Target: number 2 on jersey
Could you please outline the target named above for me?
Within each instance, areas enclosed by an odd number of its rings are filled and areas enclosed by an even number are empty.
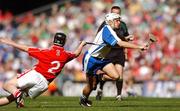
[[[48,68],[48,72],[53,74],[57,72],[53,72],[56,70],[60,68],[60,62],[58,61],[54,61],[50,63],[53,65],[55,65],[49,69]]]

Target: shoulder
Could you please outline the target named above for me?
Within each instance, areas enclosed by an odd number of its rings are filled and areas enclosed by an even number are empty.
[[[99,25],[102,26],[106,25],[106,22],[105,21],[101,23],[103,24]]]
[[[127,27],[126,23],[123,21],[121,21],[120,25],[123,27]]]
[[[97,31],[97,34],[106,24],[105,20],[104,22],[102,22]]]
[[[36,51],[40,51],[42,49],[35,47],[29,47],[28,50],[28,52]]]
[[[103,29],[103,33],[112,33],[114,30],[108,25],[104,25]]]
[[[66,51],[66,57],[70,58],[71,59],[75,58],[76,56],[76,54],[74,52]]]
[[[70,51],[68,51],[64,50],[63,52],[68,55],[74,55],[74,52]]]

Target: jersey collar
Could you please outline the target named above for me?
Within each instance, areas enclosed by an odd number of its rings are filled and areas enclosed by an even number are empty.
[[[56,45],[52,45],[51,49],[52,48],[54,48],[64,50],[64,47],[63,47]]]

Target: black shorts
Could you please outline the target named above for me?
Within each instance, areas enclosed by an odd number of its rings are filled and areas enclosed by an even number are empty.
[[[108,59],[110,59],[113,64],[119,64],[123,66],[124,68],[125,61],[125,57],[124,48],[113,48],[115,49],[111,49],[111,50],[107,56],[105,57]]]

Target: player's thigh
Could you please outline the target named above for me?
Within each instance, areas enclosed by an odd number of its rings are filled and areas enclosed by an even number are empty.
[[[48,89],[48,83],[46,81],[42,80],[40,80],[42,81],[38,83],[40,84],[37,84],[32,87],[28,90],[28,93],[29,97],[34,99],[35,98],[40,95]]]
[[[34,70],[32,70],[26,73],[22,76],[19,78],[18,79],[18,87],[23,90],[26,89],[24,90],[29,90],[27,91],[29,96],[32,98],[34,98],[38,96],[43,93],[43,92],[47,90],[48,86],[48,82],[41,74]]]
[[[116,71],[117,71],[121,79],[123,76],[123,69],[124,67],[123,66],[119,64],[115,64]]]
[[[99,70],[95,73],[98,75],[106,73],[102,71],[103,70]]]
[[[12,85],[17,86],[17,76],[15,76],[10,79],[5,81],[3,85],[4,87],[8,85]]]
[[[24,89],[34,86],[36,83],[37,85],[37,80],[36,82],[37,78],[37,77],[33,70],[30,71],[26,73],[25,73],[17,79],[18,86],[20,89]]]
[[[102,70],[110,77],[113,79],[118,79],[119,77],[119,75],[115,67],[112,63],[108,63],[110,64],[105,65]]]
[[[12,95],[11,94],[3,89],[4,88],[0,88],[0,96],[5,97]]]

